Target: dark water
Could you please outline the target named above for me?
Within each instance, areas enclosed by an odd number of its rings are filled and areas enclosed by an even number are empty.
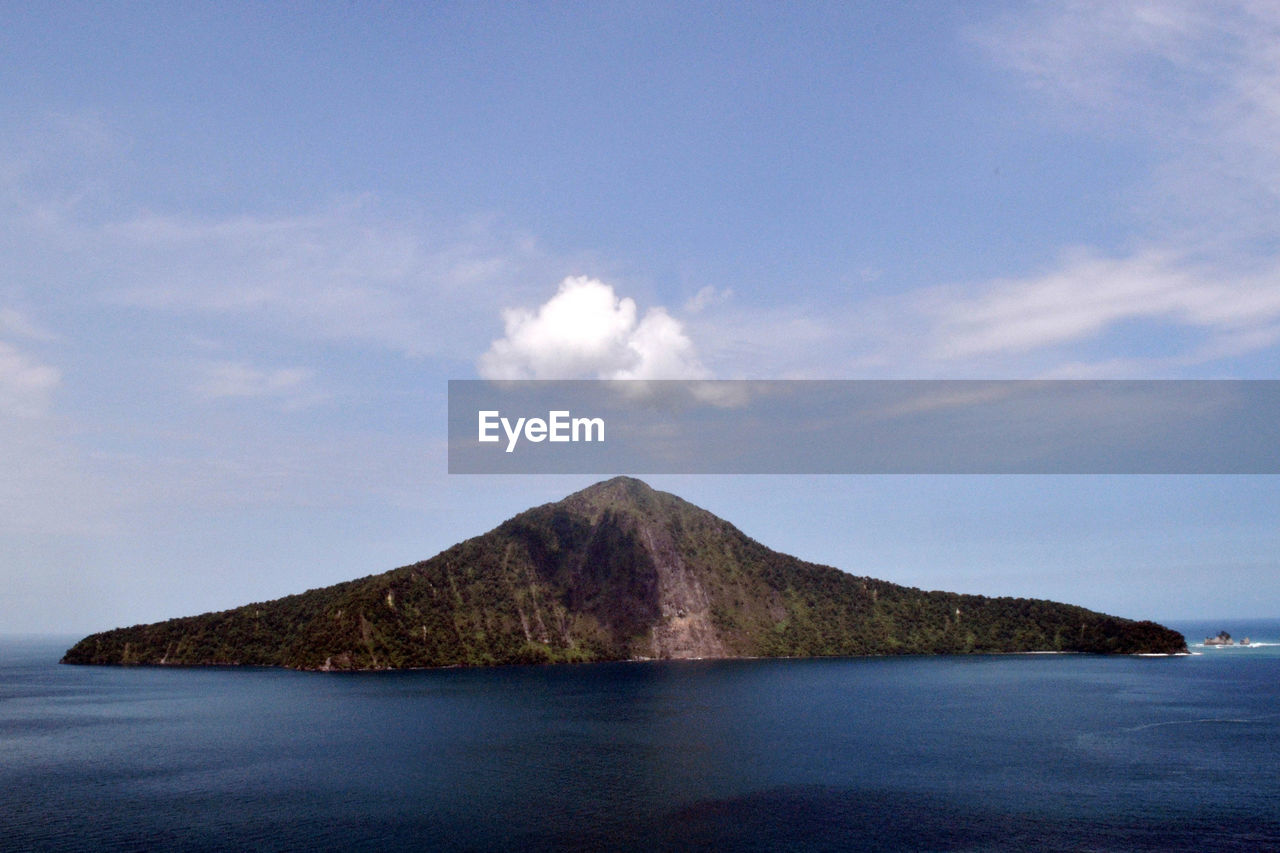
[[[334,675],[235,669],[130,669],[57,666],[54,662],[72,639],[10,640],[0,642],[0,843],[3,849],[365,849],[1118,850],[1280,850],[1280,646],[1217,650],[1182,659],[1045,656],[650,663]],[[1280,644],[1280,623],[1179,627],[1194,641],[1221,628]]]

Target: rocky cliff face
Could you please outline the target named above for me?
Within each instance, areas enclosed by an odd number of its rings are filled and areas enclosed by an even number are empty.
[[[616,478],[516,516],[485,535],[467,540],[422,563],[267,603],[91,635],[67,652],[67,663],[250,664],[316,669],[358,669],[558,661],[796,655],[998,652],[1045,650],[1104,652],[1174,652],[1186,649],[1182,636],[1150,622],[1132,622],[1053,602],[924,592],[815,565],[769,550],[714,515],[632,478]]]
[[[590,530],[587,547],[572,559],[580,561],[580,573],[575,579],[578,590],[587,589],[598,619],[614,628],[615,640],[629,648],[631,657],[652,658],[726,657],[727,650],[712,619],[711,598],[696,569],[686,561],[670,522],[670,505],[641,482],[620,477],[583,492],[551,508],[552,525],[561,513],[585,520]],[[613,620],[611,612],[636,613],[638,620]]]

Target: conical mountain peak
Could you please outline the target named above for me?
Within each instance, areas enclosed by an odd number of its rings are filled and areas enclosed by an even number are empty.
[[[638,503],[650,501],[659,493],[642,480],[626,476],[618,476],[594,484],[570,496],[565,500],[571,500],[577,496],[593,502]]]
[[[618,659],[1047,651],[1171,653],[1186,650],[1183,636],[1151,622],[1136,622],[1048,601],[927,592],[810,563],[769,549],[709,512],[631,477],[615,477],[515,516],[488,533],[463,541],[426,561],[338,585],[236,609],[104,632],[83,639],[63,658],[67,663],[276,665],[304,669],[363,669]]]
[[[557,503],[568,508],[580,508],[594,515],[605,510],[651,514],[678,506],[692,506],[674,495],[656,490],[641,480],[624,476],[619,476],[595,484],[572,494]]]

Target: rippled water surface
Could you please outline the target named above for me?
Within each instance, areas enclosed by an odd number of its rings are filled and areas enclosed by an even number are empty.
[[[1280,850],[1280,622],[1222,627],[1256,642],[1252,648],[1208,649],[1180,658],[1106,658],[1060,655],[645,663],[336,675],[256,669],[103,668],[58,666],[55,661],[75,637],[0,639],[0,847],[7,849],[569,849],[916,849]],[[1174,625],[1196,642],[1220,626]]]

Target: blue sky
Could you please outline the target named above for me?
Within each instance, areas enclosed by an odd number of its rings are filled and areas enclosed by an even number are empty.
[[[449,477],[444,452],[446,379],[484,376],[798,378],[1277,378],[1280,361],[1280,15],[1268,4],[1219,2],[836,4],[0,4],[0,581],[0,631],[89,631],[271,598],[420,560],[525,508],[589,484],[590,477]],[[1058,598],[1133,617],[1273,616],[1280,596],[1280,489],[1272,477],[670,477],[650,481],[713,510],[768,545],[852,571],[928,588]]]

